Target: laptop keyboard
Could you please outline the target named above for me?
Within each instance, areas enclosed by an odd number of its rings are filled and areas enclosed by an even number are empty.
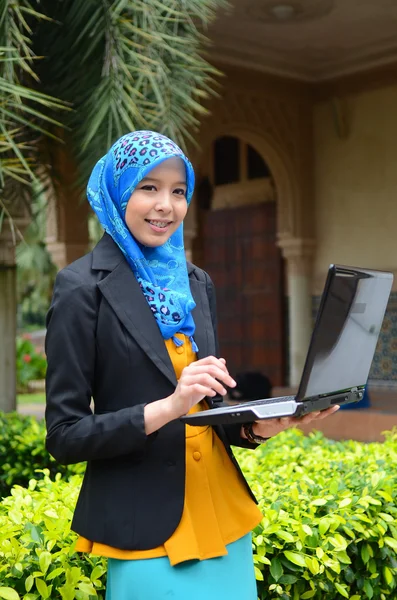
[[[252,401],[242,402],[239,404],[244,406],[244,407],[248,406],[263,405],[279,403],[289,401],[294,401],[297,397],[293,395],[289,396],[279,397],[274,398]]]

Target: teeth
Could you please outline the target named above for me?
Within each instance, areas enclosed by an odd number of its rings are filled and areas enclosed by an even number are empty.
[[[161,228],[165,228],[168,224],[168,222],[153,221],[149,221],[149,223],[157,227]]]

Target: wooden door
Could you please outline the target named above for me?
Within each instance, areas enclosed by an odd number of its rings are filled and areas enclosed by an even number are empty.
[[[231,209],[226,209],[207,212],[203,221],[202,234],[202,247],[203,267],[210,275],[216,287],[220,345],[222,354],[228,362],[229,370],[234,373],[252,370],[259,370],[269,377],[273,385],[282,385],[284,381],[284,333],[283,322],[284,311],[283,274],[281,254],[276,245],[276,202],[269,202],[258,205]]]

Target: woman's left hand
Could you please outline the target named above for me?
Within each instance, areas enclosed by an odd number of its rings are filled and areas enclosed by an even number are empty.
[[[302,417],[286,417],[262,420],[255,423],[252,428],[253,432],[260,437],[269,438],[289,428],[304,424],[305,425],[309,424],[317,420],[321,420],[335,413],[339,408],[339,406],[335,406],[325,410],[310,413]]]

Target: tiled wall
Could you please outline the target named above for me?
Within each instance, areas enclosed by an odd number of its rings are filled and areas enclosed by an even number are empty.
[[[393,292],[390,297],[378,343],[370,374],[369,379],[381,382],[397,382],[397,292]],[[313,297],[313,323],[319,306],[320,297]]]
[[[370,375],[370,379],[374,380],[393,381],[397,381],[397,292],[393,292],[390,297],[380,336]]]

